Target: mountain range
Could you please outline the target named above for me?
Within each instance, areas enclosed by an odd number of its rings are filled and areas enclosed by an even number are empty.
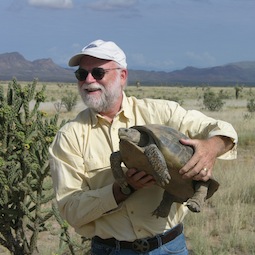
[[[129,70],[129,84],[135,84],[138,82],[142,85],[171,85],[180,83],[187,85],[201,84],[222,85],[245,84],[251,86],[255,86],[255,61],[243,61],[219,66],[205,68],[187,67],[181,70],[177,70],[169,72],[157,71]],[[0,80],[10,80],[14,77],[19,81],[31,81],[35,78],[39,78],[39,81],[52,82],[76,82],[73,72],[75,70],[71,68],[64,68],[54,63],[51,58],[44,59],[40,59],[33,61],[26,60],[20,53],[16,52],[6,53],[0,54]]]

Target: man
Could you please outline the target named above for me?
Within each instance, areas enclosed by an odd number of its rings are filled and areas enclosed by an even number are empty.
[[[78,86],[82,99],[88,108],[81,112],[74,120],[69,122],[58,132],[50,150],[50,158],[53,182],[60,212],[78,234],[92,239],[91,253],[96,255],[107,254],[167,254],[171,252],[182,255],[188,253],[183,232],[182,222],[187,212],[187,206],[176,203],[172,206],[168,218],[157,218],[151,214],[162,199],[163,189],[157,186],[153,177],[135,169],[127,169],[126,174],[126,179],[129,186],[129,195],[121,189],[114,179],[110,167],[110,154],[119,149],[118,128],[123,127],[130,127],[135,125],[154,124],[160,124],[170,126],[182,132],[191,138],[180,142],[194,147],[195,151],[194,155],[180,171],[183,178],[189,178],[206,181],[211,177],[214,164],[217,157],[224,159],[232,159],[236,157],[236,150],[237,134],[231,125],[223,121],[212,119],[197,111],[187,111],[175,102],[163,100],[139,99],[132,97],[127,97],[123,91],[127,83],[128,74],[125,54],[115,43],[96,40],[83,48],[81,52],[72,57],[69,62],[69,66],[80,66],[75,73],[78,80]]]

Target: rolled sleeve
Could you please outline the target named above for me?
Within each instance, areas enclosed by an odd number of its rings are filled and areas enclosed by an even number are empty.
[[[235,130],[231,124],[227,122],[209,117],[202,113],[198,111],[194,110],[184,110],[181,106],[177,104],[168,124],[169,125],[174,127],[186,135],[190,138],[195,139],[206,139],[210,138],[214,136],[223,136],[228,137],[232,140],[234,144],[233,148],[219,157],[219,159],[235,159],[237,156],[237,146],[238,138],[237,134]],[[178,127],[175,123],[179,123]]]

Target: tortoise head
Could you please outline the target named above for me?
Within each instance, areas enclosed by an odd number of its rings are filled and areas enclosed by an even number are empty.
[[[139,143],[141,134],[140,133],[138,130],[131,128],[119,128],[118,133],[119,139],[122,140],[130,141],[136,144],[138,144]]]
[[[148,145],[151,141],[151,139],[148,135],[147,133],[142,130],[138,130],[134,125],[134,127],[128,128],[119,128],[118,134],[120,140],[124,140],[130,142],[131,142],[141,147]]]

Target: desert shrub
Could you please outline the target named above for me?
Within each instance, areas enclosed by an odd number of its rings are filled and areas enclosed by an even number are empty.
[[[204,93],[203,97],[203,101],[204,107],[210,111],[217,111],[221,110],[223,106],[226,103],[223,100],[223,93],[221,91],[217,94],[209,89],[207,89]]]
[[[63,105],[62,102],[58,102],[54,103],[54,106],[57,113],[60,113],[61,110]]]
[[[75,93],[71,91],[66,91],[66,96],[62,97],[61,102],[63,106],[64,104],[64,106],[68,112],[72,111],[72,110],[77,104],[78,99],[78,95]]]
[[[249,112],[255,112],[255,99],[249,99],[247,102],[247,108]]]
[[[36,92],[36,80],[30,85],[22,86],[14,79],[8,86],[7,94],[5,97],[3,86],[0,87],[0,173],[0,244],[9,250],[11,254],[15,255],[28,254],[35,254],[37,251],[37,243],[40,233],[48,230],[46,222],[54,215],[59,218],[58,211],[53,209],[51,205],[54,195],[49,174],[48,149],[59,127],[57,114],[52,119],[47,119],[46,114],[39,110],[39,104],[45,100],[45,85],[41,91]],[[63,237],[66,236],[67,229],[62,228]],[[32,99],[35,103],[33,109],[30,109]]]
[[[239,99],[241,93],[243,89],[243,87],[238,85],[237,85],[234,87],[235,91],[235,98],[238,99]]]

